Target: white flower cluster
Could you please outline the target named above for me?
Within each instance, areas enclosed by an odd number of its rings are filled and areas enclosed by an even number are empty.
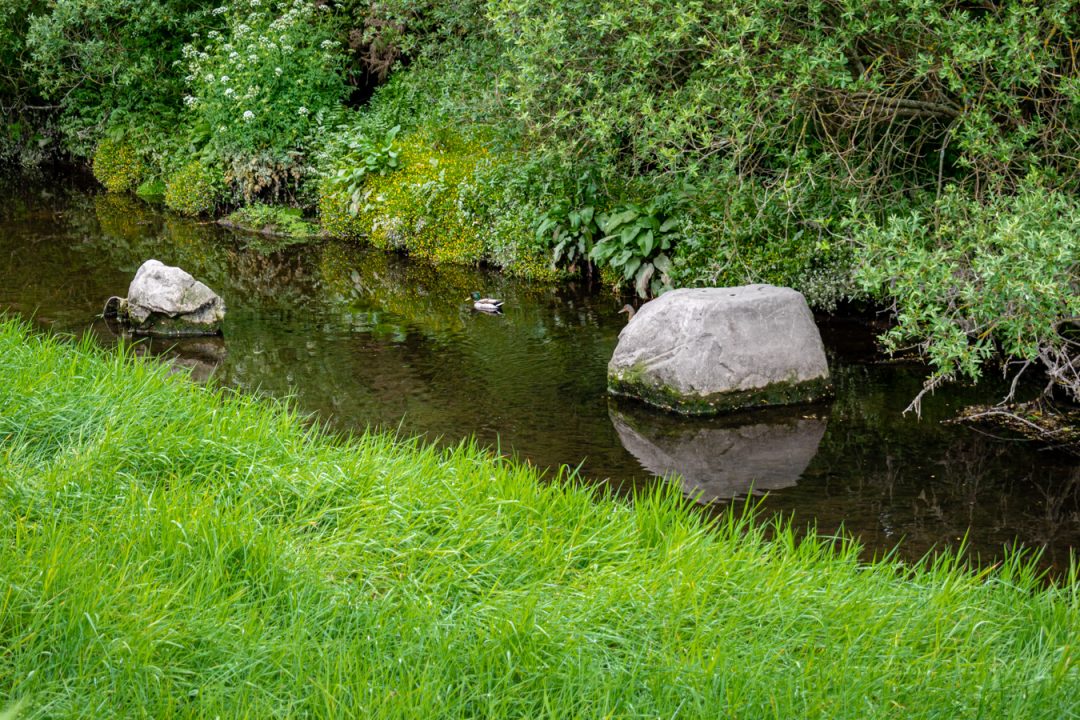
[[[183,63],[188,71],[184,81],[192,91],[182,99],[186,107],[205,114],[218,127],[230,127],[229,115],[245,123],[272,122],[274,117],[307,118],[315,114],[305,105],[296,102],[309,97],[302,88],[318,87],[306,78],[312,60],[326,63],[327,73],[336,60],[342,43],[327,38],[322,31],[314,32],[322,23],[314,18],[316,3],[311,0],[227,0],[211,11],[213,16],[223,16],[224,28],[206,32],[204,41],[194,39],[182,49]],[[297,99],[282,104],[283,92]],[[316,47],[322,51],[314,57],[306,51]],[[284,80],[288,82],[273,82],[271,78]]]

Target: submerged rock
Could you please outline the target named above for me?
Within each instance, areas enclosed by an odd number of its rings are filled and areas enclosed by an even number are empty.
[[[209,288],[182,269],[165,265],[159,261],[152,259],[142,264],[129,287],[127,300],[122,306],[135,334],[170,336],[212,335],[221,333],[221,323],[225,316],[225,305],[223,300]]]
[[[685,414],[706,415],[742,408],[813,401],[830,395],[829,373],[821,337],[803,295],[792,289],[763,284],[728,288],[683,289],[672,291],[642,306],[620,334],[619,341],[608,367],[608,387],[610,394],[636,398],[656,406]]]
[[[782,409],[744,413],[717,418],[678,418],[647,410],[612,406],[608,406],[610,418],[623,446],[650,472],[659,476],[680,475],[684,493],[705,502],[784,488],[795,485],[816,454],[826,429],[826,418]]]

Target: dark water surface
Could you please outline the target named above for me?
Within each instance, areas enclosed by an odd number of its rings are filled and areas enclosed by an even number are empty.
[[[717,503],[767,491],[763,505],[830,532],[843,527],[876,553],[901,543],[901,555],[915,559],[932,548],[955,544],[967,534],[970,552],[989,562],[1013,542],[1044,549],[1044,564],[1060,569],[1080,539],[1080,472],[1075,458],[939,422],[967,403],[994,401],[1004,392],[1000,385],[942,390],[925,402],[922,420],[901,414],[926,374],[922,367],[880,362],[865,324],[832,319],[820,322],[838,395],[833,403],[701,420],[679,419],[626,403],[612,404],[605,395],[605,368],[624,321],[617,298],[580,289],[536,286],[470,268],[435,268],[335,242],[269,251],[256,238],[161,213],[134,199],[91,192],[76,178],[32,181],[0,181],[0,309],[29,317],[41,328],[77,335],[92,332],[106,345],[117,341],[98,316],[107,297],[124,294],[137,267],[148,258],[182,266],[224,297],[228,308],[224,339],[160,343],[149,349],[191,369],[195,377],[250,391],[294,398],[296,405],[347,432],[373,426],[451,443],[470,435],[543,467],[579,466],[587,477],[625,488],[656,481],[654,474],[681,473],[686,492]],[[474,289],[506,299],[504,316],[473,314],[464,298]]]

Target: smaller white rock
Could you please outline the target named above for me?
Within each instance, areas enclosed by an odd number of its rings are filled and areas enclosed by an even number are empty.
[[[225,315],[225,302],[211,289],[180,268],[165,265],[156,259],[146,260],[138,270],[128,289],[127,308],[128,318],[137,332],[171,335],[202,334],[216,334]]]

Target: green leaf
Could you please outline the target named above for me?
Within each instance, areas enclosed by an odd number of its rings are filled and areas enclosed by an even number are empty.
[[[625,210],[609,217],[605,225],[605,231],[610,232],[614,229],[627,223],[638,217],[638,211],[631,209]]]
[[[650,256],[653,250],[654,242],[653,230],[647,230],[638,237],[638,245],[644,258]]]

